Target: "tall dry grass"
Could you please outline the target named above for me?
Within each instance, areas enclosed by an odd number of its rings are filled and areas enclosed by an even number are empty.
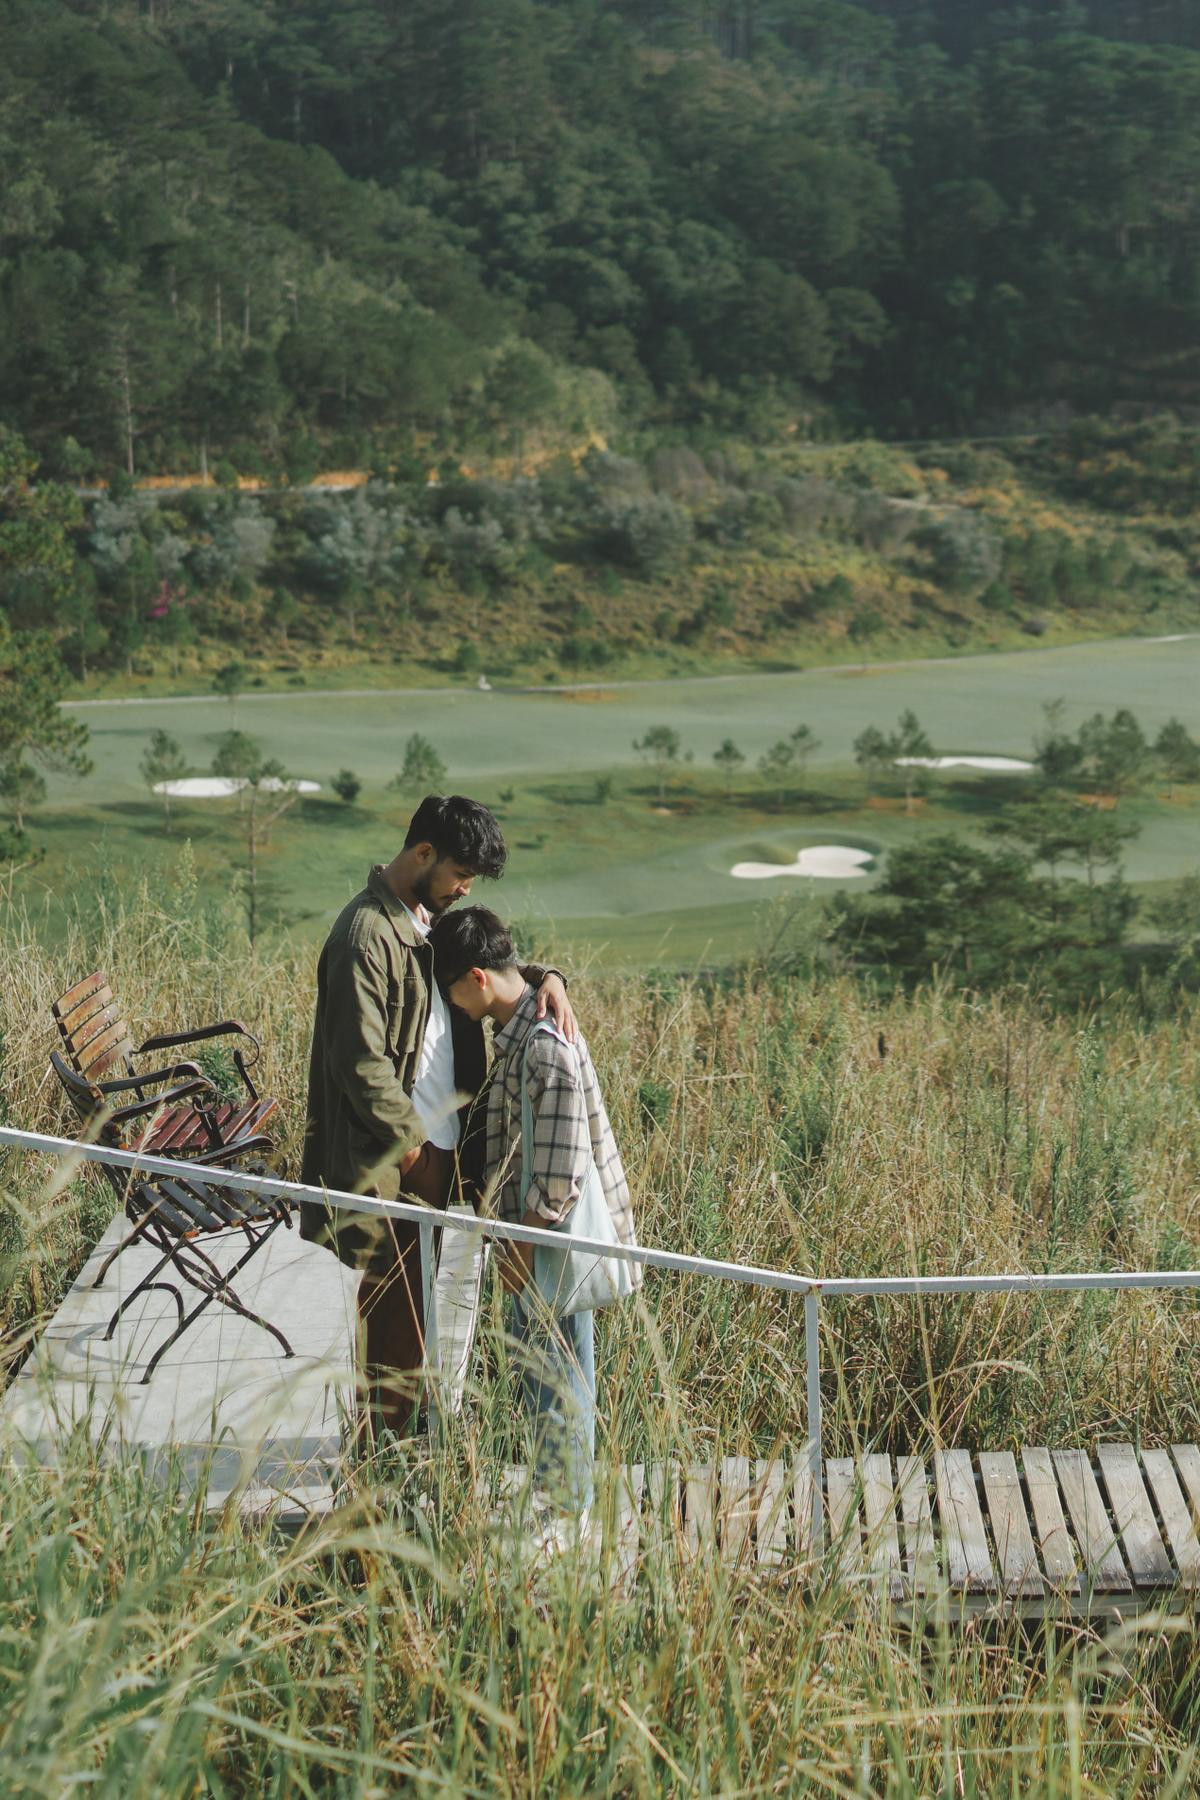
[[[470,1417],[446,1446],[383,1453],[358,1469],[353,1498],[309,1537],[290,1546],[231,1517],[206,1518],[182,1487],[163,1493],[132,1467],[101,1468],[78,1440],[55,1473],[0,1472],[0,1743],[6,1792],[57,1796],[83,1780],[96,1793],[385,1793],[416,1785],[457,1793],[1056,1794],[1191,1792],[1197,1665],[1191,1636],[1158,1616],[1113,1637],[1075,1628],[1029,1639],[1016,1624],[905,1638],[833,1580],[806,1599],[787,1581],[653,1553],[632,1593],[570,1560],[537,1576],[497,1532],[475,1489],[513,1450],[512,1406],[490,1376],[497,1339],[488,1340]],[[1192,1017],[1147,1029],[1115,1012],[1089,1025],[1046,1018],[1020,999],[977,1001],[938,991],[879,1004],[850,983],[790,981],[759,970],[717,990],[682,981],[579,981],[576,996],[628,1158],[645,1242],[828,1274],[1195,1265],[1200,1037]],[[1189,1296],[846,1302],[824,1308],[828,1447],[923,1448],[931,1433],[979,1447],[1117,1437],[1196,1438],[1195,1303]],[[201,906],[184,866],[172,892],[92,895],[67,940],[46,951],[34,922],[9,914],[0,949],[5,1008],[0,1089],[9,1120],[51,1130],[67,1123],[44,1076],[52,997],[97,965],[112,975],[138,1031],[237,1014],[264,1038],[263,1085],[281,1096],[294,1170],[312,992],[311,957],[247,948],[234,913]],[[803,1319],[788,1298],[686,1278],[652,1277],[642,1307],[601,1323],[602,1455],[609,1461],[758,1453],[804,1439]],[[87,1177],[47,1204],[45,1166],[4,1154],[4,1324],[11,1340],[54,1299],[108,1216],[102,1189]]]

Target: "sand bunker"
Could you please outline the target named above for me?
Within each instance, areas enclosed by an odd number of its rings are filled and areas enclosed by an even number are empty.
[[[210,776],[197,776],[177,779],[154,784],[153,792],[181,798],[230,798],[239,793],[246,783],[239,779]],[[303,794],[320,792],[320,784],[300,779],[284,781],[277,778],[268,778],[261,783],[262,789],[270,791],[280,791],[285,788]]]
[[[897,767],[921,767],[940,770],[961,767],[1000,772],[1031,772],[1035,765],[1029,761],[999,756],[979,755],[951,755],[931,757],[902,757],[894,760]]]
[[[735,878],[753,880],[768,879],[781,876],[799,876],[823,879],[855,879],[864,877],[869,871],[866,866],[875,861],[872,853],[861,849],[840,845],[811,846],[800,851],[792,864],[745,862],[733,866],[729,872]]]

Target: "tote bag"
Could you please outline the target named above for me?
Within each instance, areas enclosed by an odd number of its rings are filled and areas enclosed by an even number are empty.
[[[538,1245],[534,1249],[533,1284],[555,1317],[600,1309],[628,1296],[635,1290],[634,1266],[623,1259],[566,1247],[561,1251]],[[589,1154],[588,1166],[581,1190],[564,1231],[617,1247],[620,1243],[593,1155]],[[535,1033],[555,1036],[566,1045],[567,1041],[552,1025],[539,1023],[531,1029],[526,1040],[522,1070],[522,1204],[533,1179],[528,1156],[533,1140],[532,1106],[528,1090],[528,1050]]]

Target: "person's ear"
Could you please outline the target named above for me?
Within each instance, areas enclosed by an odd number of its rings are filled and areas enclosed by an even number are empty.
[[[477,988],[483,993],[487,989],[488,981],[487,973],[481,969],[476,967],[468,970],[468,975]]]
[[[414,847],[416,858],[422,869],[427,869],[437,861],[437,854],[433,845],[427,842],[418,844]]]

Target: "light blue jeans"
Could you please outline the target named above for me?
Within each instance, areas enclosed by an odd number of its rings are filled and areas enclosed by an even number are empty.
[[[537,1483],[570,1512],[578,1512],[592,1504],[595,1428],[594,1320],[592,1311],[577,1312],[551,1321],[539,1296],[529,1305],[523,1295],[512,1296],[512,1330],[515,1370],[520,1379],[523,1403],[533,1439]]]

